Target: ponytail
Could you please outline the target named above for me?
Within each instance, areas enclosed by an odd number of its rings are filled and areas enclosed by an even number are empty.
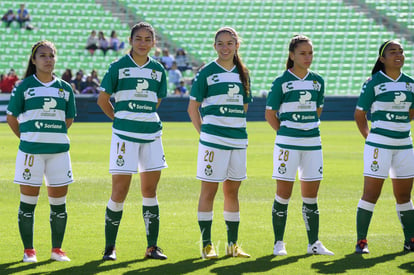
[[[371,75],[373,75],[379,71],[383,71],[385,74],[385,67],[384,63],[379,60],[381,59],[379,58],[384,57],[384,53],[385,49],[389,46],[388,45],[395,41],[391,40],[387,40],[380,46],[379,51],[379,55],[375,64],[372,70]]]

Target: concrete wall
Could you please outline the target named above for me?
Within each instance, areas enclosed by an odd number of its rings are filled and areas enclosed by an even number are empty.
[[[326,97],[321,120],[353,120],[353,115],[357,100],[357,97],[347,97],[334,96],[330,97]],[[158,110],[159,115],[162,121],[190,121],[187,113],[188,97],[168,97],[163,99]],[[76,95],[77,112],[77,116],[75,120],[78,122],[106,122],[110,121],[102,112],[96,103],[96,97],[88,95]],[[266,102],[266,98],[256,97],[249,106],[247,117],[247,121],[265,121],[264,114]],[[0,122],[5,120],[5,111],[9,99],[9,95],[2,94],[0,97]]]

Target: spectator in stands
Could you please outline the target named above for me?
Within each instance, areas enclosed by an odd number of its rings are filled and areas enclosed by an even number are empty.
[[[26,28],[30,29],[29,21],[31,21],[30,15],[28,10],[25,8],[25,4],[20,4],[20,7],[17,12],[17,21],[19,22],[20,28],[26,27]]]
[[[161,63],[162,63],[161,60],[161,49],[159,48],[155,48],[154,53],[155,54],[151,57],[154,59]]]
[[[82,80],[83,76],[83,73],[80,71],[79,70],[76,74],[75,78],[69,83],[71,83],[75,93],[78,94],[82,91],[83,85],[82,87],[84,81]]]
[[[168,72],[168,76],[169,80],[170,83],[174,84],[174,88],[178,86],[179,86],[180,80],[182,77],[182,75],[180,71],[177,67],[177,64],[174,60],[170,69]]]
[[[100,80],[98,76],[98,74],[96,70],[92,70],[91,73],[92,78],[96,83],[100,84]]]
[[[87,49],[90,53],[92,55],[94,54],[95,50],[99,49],[98,48],[98,39],[96,35],[96,31],[94,30],[92,30],[87,40],[85,49]]]
[[[91,75],[88,75],[86,79],[86,81],[81,83],[82,91],[81,89],[81,94],[96,94],[98,93],[97,89],[99,85],[99,83],[98,83],[93,79]]]
[[[0,74],[0,94],[3,90],[3,86],[5,75],[4,74]]]
[[[105,37],[104,33],[101,31],[99,31],[98,36],[98,49],[102,50],[103,54],[105,55],[109,48],[109,42]]]
[[[186,54],[185,50],[181,48],[179,48],[176,53],[175,60],[177,62],[177,66],[180,71],[183,72],[190,69],[188,57]]]
[[[72,73],[71,69],[67,68],[63,74],[62,73],[61,79],[69,83],[71,82],[72,78]]]
[[[124,49],[125,45],[125,44],[122,40],[122,42],[118,39],[117,34],[115,30],[112,30],[109,41],[109,48],[117,52],[120,50]]]
[[[15,86],[16,83],[19,79],[14,70],[15,69],[10,69],[9,73],[5,76],[4,77],[1,82],[0,87],[2,93],[11,93],[11,92]]]
[[[6,28],[10,27],[11,23],[15,20],[16,20],[16,17],[12,9],[11,9],[9,10],[8,11],[8,12],[4,14],[1,20],[6,23]]]
[[[162,52],[161,61],[161,62],[167,70],[170,70],[172,65],[173,61],[175,61],[173,56],[169,54],[169,52],[168,48],[164,48]]]
[[[180,95],[183,96],[188,94],[188,89],[186,88],[184,80],[180,80],[180,82],[178,86],[175,88],[178,89],[180,91]]]

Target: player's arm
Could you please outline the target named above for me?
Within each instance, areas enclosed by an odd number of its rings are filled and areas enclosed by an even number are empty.
[[[363,137],[366,139],[369,133],[368,121],[366,115],[366,111],[360,110],[361,109],[356,109],[354,114],[354,118],[356,122],[358,128]]]
[[[18,123],[17,117],[11,115],[7,115],[7,121],[9,126],[15,135],[19,138],[20,138],[19,121]]]
[[[265,114],[265,118],[266,120],[274,130],[278,131],[280,127],[280,120],[277,116],[277,110],[267,109],[266,108]]]
[[[107,93],[103,91],[102,90],[99,94],[97,102],[98,105],[107,116],[112,120],[114,120],[114,109],[112,104],[110,101],[110,94]]]
[[[74,120],[73,118],[69,118],[65,120],[67,130],[68,129],[69,129],[72,124]]]
[[[413,119],[414,115],[414,109],[410,109],[409,111],[409,115],[410,121]]]
[[[199,109],[201,103],[196,101],[197,100],[190,100],[189,103],[187,111],[192,122],[192,123],[194,126],[198,133],[200,133],[201,129],[202,120]]]
[[[157,110],[161,102],[161,98],[159,98],[156,106],[156,108]]]
[[[247,103],[243,105],[244,111],[246,114],[248,110],[248,104]]]
[[[322,110],[321,106],[320,108],[317,108],[317,113],[319,119],[321,116]]]

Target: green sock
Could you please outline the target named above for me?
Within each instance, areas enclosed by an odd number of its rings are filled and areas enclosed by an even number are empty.
[[[227,220],[225,221],[227,230],[227,235],[228,243],[229,245],[236,244],[238,239],[238,235],[239,221],[227,221]]]
[[[359,207],[357,209],[356,223],[357,233],[357,240],[362,240],[367,238],[367,234],[369,226],[373,213],[372,211],[369,211]]]
[[[67,223],[67,219],[66,204],[61,204],[63,205],[50,205],[51,208],[50,215],[51,237],[52,235],[52,248],[61,248],[65,232],[66,225]]]
[[[211,244],[211,234],[212,220],[200,220],[198,221],[202,237],[203,248],[204,247],[208,245]]]
[[[143,215],[146,231],[147,239],[147,243],[148,247],[155,246],[157,245],[157,242],[159,230],[159,209],[158,205],[152,206],[147,206],[143,205],[142,210],[143,208]]]
[[[312,244],[318,240],[319,224],[319,213],[317,203],[311,204],[310,204],[303,202],[302,211],[303,217],[305,224],[306,227],[309,244]]]
[[[34,212],[36,205],[24,203],[25,202],[20,202],[20,204],[18,214],[18,222],[20,234],[24,247],[24,249],[33,249],[33,238],[34,216]]]
[[[274,200],[274,202],[272,210],[272,218],[273,228],[275,239],[275,243],[278,241],[283,241],[284,234],[287,218],[287,213],[288,204],[284,204],[277,202],[279,201]]]
[[[407,211],[398,211],[399,216],[403,229],[405,240],[406,242],[410,242],[412,237],[413,239],[414,237],[414,210],[409,210]]]
[[[119,225],[122,217],[123,211],[119,211],[115,212],[111,210],[107,207],[106,209],[105,218],[105,234],[106,246],[104,247],[115,246]]]

